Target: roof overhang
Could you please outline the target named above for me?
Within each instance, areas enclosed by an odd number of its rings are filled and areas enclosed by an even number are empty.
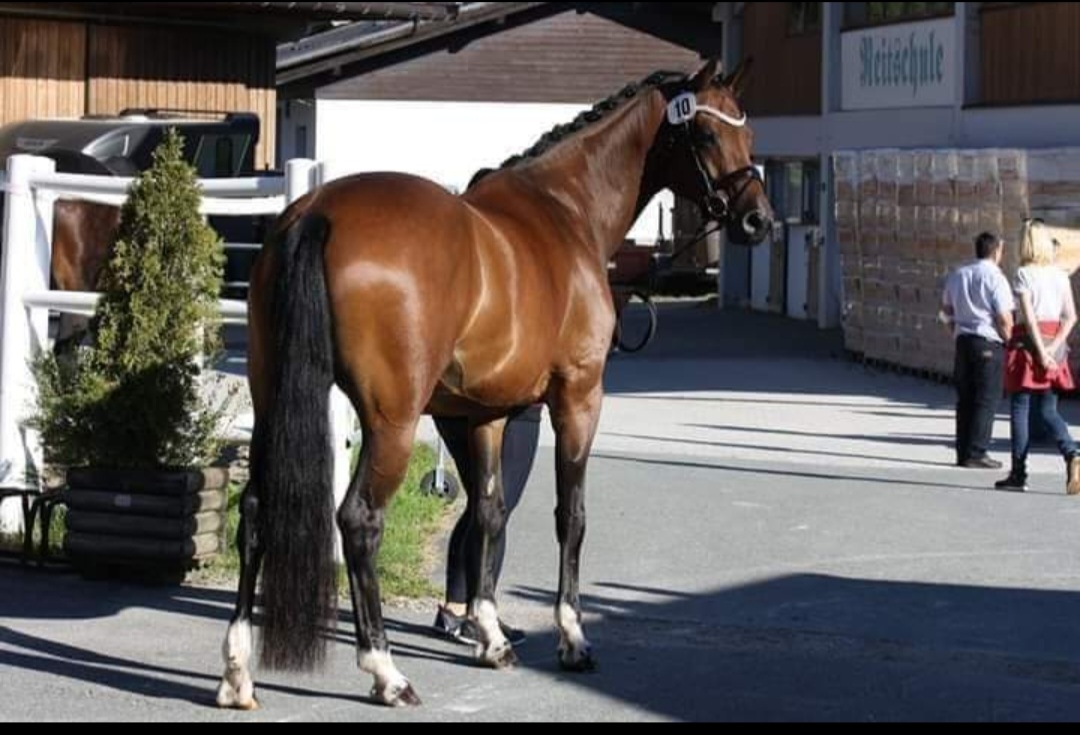
[[[366,20],[399,21],[447,21],[455,18],[462,3],[391,3],[335,2],[128,2],[124,3],[37,2],[33,3],[0,3],[0,15],[20,15],[44,18],[179,25],[209,26],[234,30],[238,29],[271,36],[279,40],[289,40],[301,37],[311,32],[312,24]]]
[[[460,50],[478,39],[569,11],[594,14],[696,51],[703,56],[720,56],[723,48],[723,36],[714,20],[715,2],[647,2],[625,3],[596,2],[477,2],[461,4],[456,17],[445,20],[415,19],[405,22],[346,26],[278,47],[278,95],[284,98],[312,97],[319,88],[353,77],[434,53]]]

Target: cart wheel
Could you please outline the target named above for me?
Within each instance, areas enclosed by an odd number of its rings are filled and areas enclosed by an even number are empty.
[[[648,346],[656,336],[658,324],[658,310],[648,295],[639,291],[633,291],[618,314],[614,339],[614,343],[623,353],[636,353]]]
[[[449,473],[444,473],[442,486],[437,486],[437,475],[435,471],[430,471],[422,480],[420,487],[422,493],[430,496],[442,498],[447,504],[452,503],[456,500],[460,493],[460,485],[458,479],[453,475]]]

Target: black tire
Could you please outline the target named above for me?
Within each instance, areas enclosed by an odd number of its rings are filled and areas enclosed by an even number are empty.
[[[458,497],[460,493],[460,484],[457,478],[453,475],[447,472],[443,472],[443,482],[441,488],[437,484],[437,472],[431,471],[421,480],[420,489],[423,494],[443,499],[448,504],[453,503]]]
[[[631,294],[626,305],[620,313],[616,324],[615,343],[619,351],[631,354],[642,351],[652,342],[656,335],[658,327],[658,311],[648,295],[641,292],[636,291]],[[644,309],[631,307],[644,307]]]

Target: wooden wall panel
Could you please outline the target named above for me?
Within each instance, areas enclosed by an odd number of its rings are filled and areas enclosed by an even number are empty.
[[[744,103],[750,115],[767,116],[798,115],[820,115],[822,92],[822,37],[820,31],[790,36],[788,29],[790,3],[776,2],[754,2],[746,4],[743,22],[743,57],[753,57],[754,66],[744,98]]]
[[[256,168],[268,168],[274,165],[276,95],[273,82],[274,44],[267,39],[204,29],[189,29],[94,25],[89,30],[89,55],[87,111],[91,114],[114,114],[126,108],[160,108],[257,113],[262,123],[260,144],[256,159]]]
[[[86,36],[85,26],[79,23],[0,17],[0,125],[25,119],[41,117],[79,117],[85,108],[85,70]]]
[[[981,103],[985,105],[1016,105],[1033,103],[1080,102],[1080,3],[1070,2],[1053,3],[1031,2],[1022,4],[990,4],[981,12]]]

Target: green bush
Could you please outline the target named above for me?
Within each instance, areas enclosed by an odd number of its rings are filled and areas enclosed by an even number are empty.
[[[41,433],[47,461],[64,466],[87,466],[121,469],[178,469],[208,465],[216,455],[218,429],[224,410],[214,409],[200,391],[200,365],[219,347],[216,313],[225,258],[218,236],[199,213],[200,193],[195,170],[184,161],[182,138],[172,129],[154,155],[152,167],[139,176],[123,209],[117,241],[99,283],[104,296],[91,325],[92,346],[79,349],[70,359],[59,360],[51,354],[42,355],[33,365],[38,386],[38,404],[34,425]]]

